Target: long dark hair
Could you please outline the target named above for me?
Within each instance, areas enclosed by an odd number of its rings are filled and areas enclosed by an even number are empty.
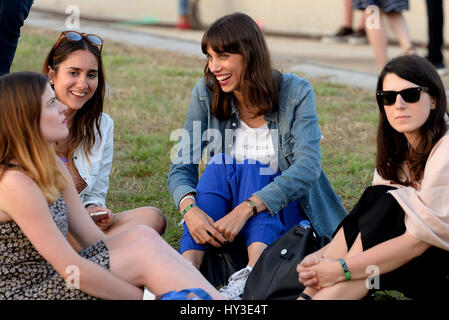
[[[378,103],[380,115],[377,133],[377,150],[376,167],[379,174],[385,179],[389,180],[405,185],[411,185],[419,181],[429,155],[433,147],[438,141],[447,131],[447,125],[445,117],[447,114],[447,104],[445,90],[442,81],[433,65],[424,58],[414,55],[406,55],[391,60],[383,69],[379,77],[377,85],[377,91],[383,90],[383,85],[384,79],[387,74],[392,73],[419,86],[426,87],[429,89],[428,93],[436,102],[436,108],[431,111],[429,117],[420,129],[420,138],[415,148],[410,148],[407,140],[404,134],[397,132],[388,122],[382,101],[378,98]],[[411,179],[404,181],[400,179],[402,167],[406,161],[410,170]]]
[[[88,50],[96,57],[98,64],[98,86],[92,98],[87,101],[83,107],[76,112],[70,129],[69,140],[68,160],[71,162],[74,151],[81,145],[83,146],[86,156],[90,154],[92,148],[95,144],[96,140],[95,133],[95,127],[99,135],[100,141],[102,138],[100,128],[101,117],[103,109],[105,90],[105,76],[102,58],[99,48],[88,42],[83,38],[79,41],[69,41],[64,36],[56,47],[56,43],[46,57],[42,70],[43,73],[48,75],[50,66],[57,74],[60,65],[74,52],[78,50]]]
[[[270,113],[278,109],[278,99],[279,85],[281,78],[280,72],[273,70],[269,52],[263,33],[260,28],[252,18],[245,14],[241,13],[234,13],[223,17],[215,21],[208,29],[203,36],[201,45],[203,53],[207,55],[207,48],[209,47],[217,53],[235,53],[243,55],[244,71],[240,82],[240,86],[246,105],[257,106],[257,116]],[[211,111],[213,115],[219,119],[229,119],[231,115],[231,101],[234,94],[223,92],[217,79],[206,64],[204,71],[206,83],[211,91],[213,96],[211,104]]]

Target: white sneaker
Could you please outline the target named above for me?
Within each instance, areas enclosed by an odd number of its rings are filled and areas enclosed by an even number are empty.
[[[246,282],[251,271],[252,271],[252,267],[248,266],[231,275],[228,281],[228,285],[221,288],[219,291],[221,293],[227,297],[231,300],[241,300],[240,296],[242,295],[245,287]]]

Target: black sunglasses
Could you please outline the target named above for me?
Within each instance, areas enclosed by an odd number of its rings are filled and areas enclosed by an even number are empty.
[[[74,31],[63,31],[60,36],[54,47],[55,48],[59,45],[60,41],[64,38],[72,42],[77,42],[84,38],[85,39],[90,43],[98,48],[100,52],[101,52],[104,42],[102,38],[94,34],[78,33],[80,32]]]
[[[380,106],[389,106],[393,105],[396,101],[397,95],[400,94],[403,100],[408,103],[414,103],[420,100],[421,91],[429,92],[429,88],[425,87],[412,87],[414,88],[409,88],[399,91],[377,91],[376,94],[377,101]]]

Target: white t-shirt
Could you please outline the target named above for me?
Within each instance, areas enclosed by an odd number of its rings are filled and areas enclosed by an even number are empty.
[[[235,138],[233,146],[232,155],[238,162],[242,162],[247,159],[250,159],[258,161],[263,164],[269,165],[275,172],[278,168],[278,158],[273,146],[272,137],[267,124],[257,128],[250,128],[244,121],[240,120],[240,126],[234,134]]]

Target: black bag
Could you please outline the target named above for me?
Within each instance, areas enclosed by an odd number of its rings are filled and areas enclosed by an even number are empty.
[[[242,300],[292,300],[297,299],[300,293],[304,290],[304,286],[298,282],[298,274],[296,270],[297,266],[305,256],[322,248],[329,242],[328,238],[317,236],[311,227],[303,228],[296,225],[265,249],[254,267],[247,280],[242,298]]]
[[[235,272],[247,266],[248,260],[247,248],[244,240],[236,236],[234,242],[225,244],[219,248],[208,245],[204,255],[203,261],[200,267],[200,271],[203,275],[211,284],[217,288],[227,285],[229,277]]]

